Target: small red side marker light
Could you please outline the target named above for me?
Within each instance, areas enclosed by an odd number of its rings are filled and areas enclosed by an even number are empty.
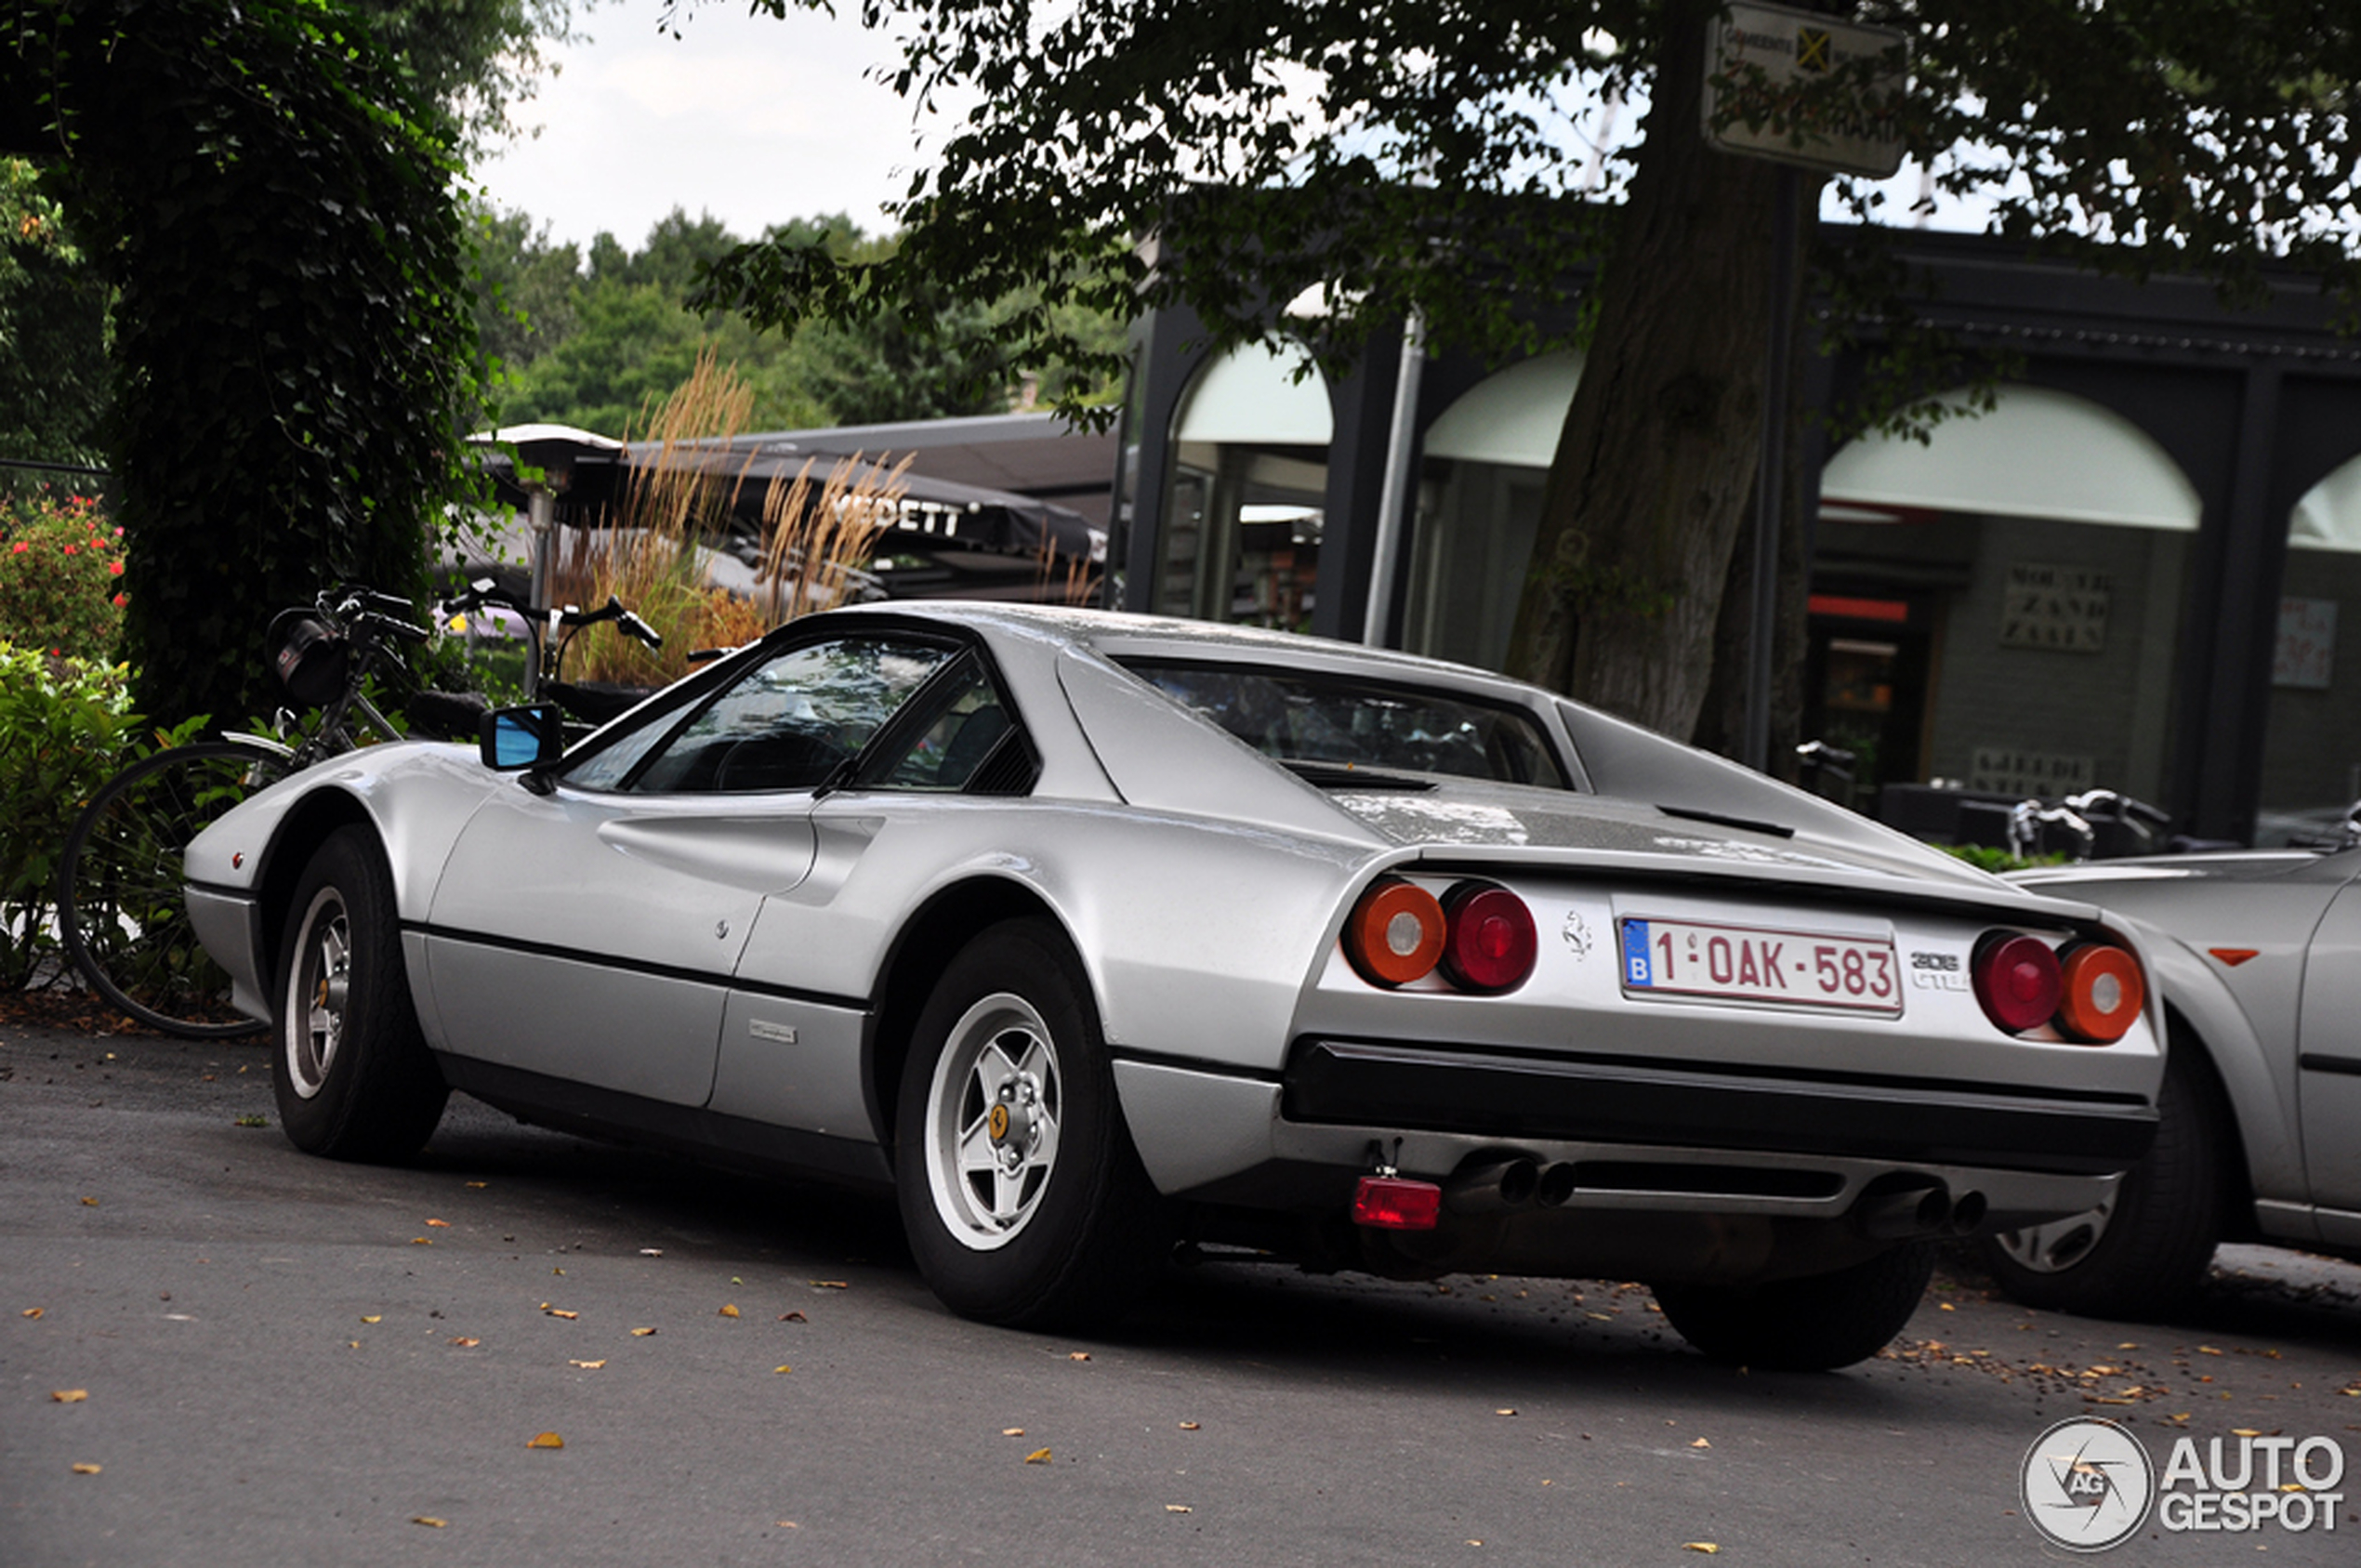
[[[2208,950],[2209,954],[2226,967],[2236,968],[2258,956],[2260,950],[2244,948],[2214,947]]]
[[[1365,1176],[1359,1179],[1354,1195],[1352,1217],[1355,1224],[1373,1228],[1407,1231],[1434,1229],[1438,1222],[1442,1193],[1438,1184],[1403,1178]]]

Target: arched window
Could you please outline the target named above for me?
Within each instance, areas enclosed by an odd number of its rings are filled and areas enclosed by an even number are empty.
[[[1207,362],[1180,401],[1173,430],[1171,479],[1165,497],[1153,602],[1159,613],[1308,630],[1326,499],[1327,455],[1334,423],[1326,384],[1302,348],[1246,345]]]

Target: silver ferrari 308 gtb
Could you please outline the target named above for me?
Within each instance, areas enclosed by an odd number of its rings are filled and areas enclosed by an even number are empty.
[[[481,753],[420,742],[350,753],[262,791],[215,824],[188,851],[189,905],[245,1010],[273,1021],[277,1105],[297,1145],[332,1157],[402,1158],[422,1146],[454,1087],[539,1124],[894,1190],[924,1278],[959,1313],[1035,1327],[1105,1313],[1172,1258],[1254,1254],[1410,1278],[1470,1270],[1650,1281],[1669,1321],[1707,1353],[1763,1365],[1836,1366],[1870,1355],[1905,1324],[1927,1282],[1933,1237],[2011,1231],[2102,1206],[2155,1136],[2163,1029],[2137,939],[2091,908],[2013,888],[1823,801],[1534,688],[1471,669],[1289,635],[1077,611],[944,603],[863,607],[795,620],[565,748],[552,709],[507,709],[487,718]]]

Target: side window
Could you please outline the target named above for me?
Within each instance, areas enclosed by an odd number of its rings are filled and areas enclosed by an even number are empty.
[[[862,746],[956,651],[898,637],[847,637],[783,650],[755,665],[692,716],[646,749],[646,760],[632,773],[627,763],[618,773],[634,793],[729,793],[780,792],[816,788]],[[570,777],[584,787],[601,786]]]
[[[977,656],[964,652],[928,693],[924,711],[913,711],[900,734],[904,743],[864,766],[862,784],[870,787],[950,792],[969,789],[989,759],[1005,747],[1021,745],[1012,719]]]

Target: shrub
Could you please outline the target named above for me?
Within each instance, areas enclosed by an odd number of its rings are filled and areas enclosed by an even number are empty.
[[[0,796],[9,806],[0,816],[0,989],[14,990],[55,979],[59,970],[46,959],[59,948],[54,923],[54,884],[64,841],[83,805],[122,763],[138,721],[130,714],[126,667],[62,658],[0,640]]]
[[[62,502],[28,499],[0,521],[0,640],[69,659],[101,662],[115,654],[125,602],[121,530],[105,524],[93,501],[77,497]]]

